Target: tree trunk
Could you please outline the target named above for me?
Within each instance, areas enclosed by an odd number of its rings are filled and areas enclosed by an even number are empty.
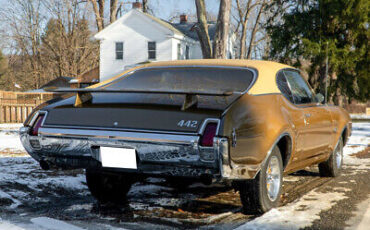
[[[230,15],[231,5],[231,0],[220,0],[220,5],[218,17],[217,21],[216,30],[213,46],[213,57],[217,59],[225,59],[227,56],[227,52],[226,54],[228,44],[229,30]]]
[[[148,3],[147,5],[148,1],[146,0],[142,0],[142,9],[144,13],[148,13]]]
[[[204,0],[195,0],[196,8],[197,12],[198,24],[196,28],[197,33],[200,41],[203,57],[203,58],[207,59],[212,58],[212,52],[211,43],[208,31],[208,25],[206,17],[206,11],[205,4]]]
[[[114,23],[112,22],[116,21],[117,8],[117,4],[118,0],[110,0],[110,23]]]
[[[101,5],[101,1],[105,2],[103,1],[105,0],[99,0],[99,7],[97,1],[98,0],[88,0],[92,3],[95,16],[96,20],[97,27],[98,31],[100,31],[104,29],[103,17],[100,16],[105,15],[100,13],[105,11],[103,10],[105,9],[101,10],[100,5]]]
[[[246,36],[248,23],[249,15],[252,9],[254,8],[255,4],[251,6],[252,0],[248,0],[247,4],[245,8],[244,13],[242,7],[240,4],[240,0],[236,0],[238,13],[239,15],[239,23],[241,23],[242,27],[240,42],[240,59],[244,59],[246,55]]]
[[[244,59],[246,55],[246,37],[247,25],[247,21],[244,23],[243,21],[242,28],[240,42],[240,59]]]

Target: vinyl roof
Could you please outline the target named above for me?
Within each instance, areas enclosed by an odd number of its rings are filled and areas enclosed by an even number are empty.
[[[230,59],[200,59],[196,60],[187,60],[171,61],[155,62],[138,66],[129,70],[123,72],[115,77],[94,86],[100,86],[120,77],[124,74],[138,69],[150,67],[159,67],[182,66],[209,66],[242,67],[250,68],[256,71],[257,75],[257,79],[255,83],[252,88],[248,92],[249,94],[256,95],[263,94],[280,93],[276,83],[276,75],[279,70],[286,68],[293,68],[293,67],[275,62],[271,61],[254,60]]]

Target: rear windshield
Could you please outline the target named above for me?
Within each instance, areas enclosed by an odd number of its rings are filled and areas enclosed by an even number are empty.
[[[249,88],[253,81],[253,73],[251,70],[244,68],[229,68],[225,67],[221,68],[211,67],[168,67],[164,68],[151,68],[138,70],[130,74],[126,75],[103,88],[116,90],[123,89],[157,90],[170,91],[181,91],[220,92],[230,91],[237,92],[243,92]]]

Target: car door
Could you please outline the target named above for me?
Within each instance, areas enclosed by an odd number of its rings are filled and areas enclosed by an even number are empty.
[[[301,160],[308,160],[315,157],[318,158],[326,156],[330,150],[330,146],[332,135],[332,121],[330,112],[326,105],[324,105],[317,103],[314,93],[308,84],[302,77],[298,71],[294,70],[284,70],[284,74],[286,78],[291,91],[294,103],[303,113],[303,119],[304,125],[301,129],[302,136],[300,145],[302,146],[302,150],[297,157]]]

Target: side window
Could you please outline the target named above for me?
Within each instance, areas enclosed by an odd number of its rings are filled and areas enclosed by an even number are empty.
[[[188,45],[186,45],[185,49],[186,47],[185,52],[185,57],[186,59],[190,59],[190,49]]]
[[[156,59],[156,42],[148,42],[148,59]]]
[[[277,75],[276,79],[277,83],[277,85],[282,94],[292,103],[294,103],[293,96],[288,84],[288,83],[284,74],[283,71],[280,71]]]
[[[181,50],[181,45],[179,42],[177,45],[177,59],[179,60],[183,59],[180,57],[182,57]]]
[[[116,60],[123,60],[123,51],[124,43],[122,42],[117,42],[116,41],[115,46]]]
[[[284,73],[289,86],[293,96],[293,101],[297,104],[302,104],[315,102],[314,101],[313,93],[307,83],[301,76],[297,71],[285,70]]]

